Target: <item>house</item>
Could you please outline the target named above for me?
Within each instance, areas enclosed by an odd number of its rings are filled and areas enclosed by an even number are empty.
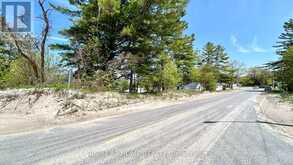
[[[183,89],[186,90],[196,90],[200,91],[204,89],[203,88],[201,84],[196,82],[194,83],[190,83],[186,85],[183,86]]]

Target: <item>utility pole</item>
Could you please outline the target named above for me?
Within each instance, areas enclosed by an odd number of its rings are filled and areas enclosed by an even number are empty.
[[[71,84],[72,70],[71,68],[68,72],[68,86],[67,87],[69,91]]]

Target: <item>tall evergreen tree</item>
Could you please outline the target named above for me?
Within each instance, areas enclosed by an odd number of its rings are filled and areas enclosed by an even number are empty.
[[[174,59],[179,71],[181,73],[183,80],[182,78],[182,83],[185,84],[192,82],[192,72],[194,69],[197,63],[197,55],[195,51],[193,49],[194,35],[190,36],[184,36],[181,38],[176,39],[172,44],[171,47],[172,50],[171,55]]]
[[[209,42],[204,46],[201,56],[201,64],[213,65],[215,64],[216,50],[217,48],[213,43]]]
[[[274,47],[278,48],[277,53],[278,54],[282,56],[284,52],[285,53],[292,45],[293,47],[293,19],[289,19],[286,23],[285,21],[283,28],[284,28],[284,32],[279,36],[279,41],[278,41],[276,46]]]
[[[224,70],[227,66],[228,68],[229,62],[229,57],[227,53],[225,52],[225,48],[223,46],[219,45],[218,45],[215,50],[215,67],[220,70]]]
[[[123,75],[130,80],[130,91],[135,91],[138,85],[134,81],[134,77],[137,81],[141,77],[154,74],[158,69],[162,69],[159,64],[161,63],[160,55],[165,54],[175,61],[177,66],[183,75],[187,75],[195,60],[195,54],[192,48],[193,36],[182,35],[188,24],[182,19],[185,14],[185,9],[187,4],[187,0],[164,0],[160,1],[148,0],[118,1],[118,0],[92,0],[88,1],[69,1],[78,10],[74,11],[58,6],[53,7],[66,15],[73,17],[73,24],[70,28],[60,32],[71,40],[70,45],[53,45],[52,47],[63,51],[64,60],[67,65],[71,65],[77,68],[83,75],[92,76],[99,70],[110,72],[114,78]]]
[[[291,62],[293,57],[291,56],[292,52],[293,42],[293,19],[288,20],[290,21],[285,22],[284,26],[284,31],[279,37],[279,41],[277,42],[277,46],[274,47],[278,48],[277,53],[280,57],[280,60],[268,64],[269,67],[274,69],[278,79],[283,84],[282,87],[286,90],[288,90],[293,91],[293,81],[292,79],[288,77],[292,77],[293,75]]]

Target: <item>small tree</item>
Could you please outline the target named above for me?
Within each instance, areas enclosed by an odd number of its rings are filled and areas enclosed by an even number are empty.
[[[216,72],[214,68],[215,67],[213,67],[209,65],[204,65],[200,70],[200,76],[199,78],[200,82],[204,88],[205,90],[210,91],[215,91],[217,87],[217,77]]]
[[[162,85],[162,86],[164,90],[173,89],[177,86],[182,79],[180,74],[178,72],[176,65],[171,61],[169,61],[164,67],[162,71],[162,75],[161,79],[163,84]]]
[[[192,83],[193,82],[198,82],[200,78],[200,71],[196,68],[192,68],[190,75]]]

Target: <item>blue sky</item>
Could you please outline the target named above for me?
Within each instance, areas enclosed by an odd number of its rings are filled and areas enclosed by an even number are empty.
[[[188,6],[187,15],[185,18],[189,24],[189,28],[186,33],[195,33],[197,37],[196,44],[195,44],[197,48],[201,48],[206,42],[211,41],[218,44],[224,45],[231,58],[242,62],[249,66],[261,65],[262,64],[279,58],[275,55],[275,51],[272,47],[276,42],[278,37],[283,30],[282,27],[284,22],[293,17],[293,0],[191,0]]]
[[[284,22],[293,17],[293,0],[190,0],[187,10],[187,14],[184,19],[189,23],[189,27],[186,31],[187,34],[196,33],[195,49],[201,49],[206,42],[210,41],[224,46],[232,59],[242,62],[248,66],[247,67],[260,65],[270,61],[276,60],[279,57],[275,55],[275,51],[272,47],[276,42],[278,37],[283,30],[282,27]],[[59,30],[69,26],[68,18],[55,12],[51,14],[51,21],[53,29],[51,31],[51,42],[62,42],[66,41],[58,33]],[[58,4],[67,5],[67,0],[49,0],[53,3]],[[40,29],[38,23],[35,23],[35,29],[36,33]],[[35,11],[35,15],[39,15],[38,10],[36,7]]]

